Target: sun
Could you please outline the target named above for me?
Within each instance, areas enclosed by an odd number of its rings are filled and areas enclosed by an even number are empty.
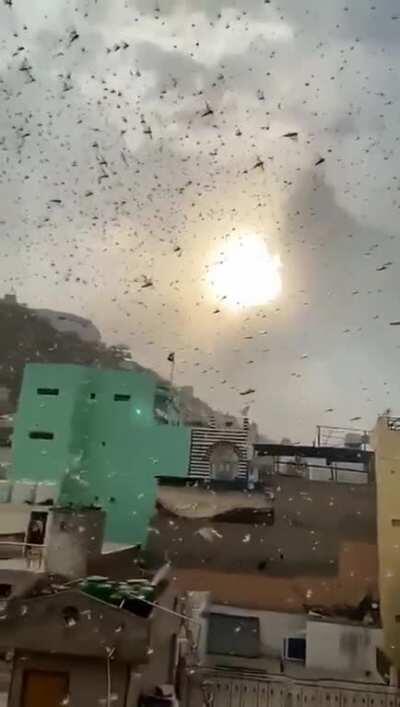
[[[256,234],[247,234],[228,241],[220,251],[209,271],[208,282],[217,299],[232,309],[255,307],[273,301],[282,291],[281,266],[279,255],[271,253],[265,240]]]

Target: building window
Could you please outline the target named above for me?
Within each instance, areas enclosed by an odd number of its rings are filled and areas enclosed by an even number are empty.
[[[392,526],[395,527],[400,527],[400,519],[396,518],[393,518],[391,521]]]
[[[118,401],[120,402],[124,401],[128,401],[131,399],[131,395],[129,394],[114,394],[114,401]]]
[[[59,388],[45,388],[39,387],[41,388],[37,388],[37,393],[38,395],[51,396],[58,396],[59,394]]]
[[[76,625],[79,621],[80,617],[78,608],[71,606],[67,606],[62,609],[62,615],[65,623],[68,627],[72,627]]]
[[[90,401],[91,400],[95,400],[96,398],[96,393],[91,392],[89,396]]]
[[[208,627],[207,648],[207,653],[212,654],[252,658],[259,657],[260,653],[259,620],[257,617],[250,617],[215,613],[211,613],[209,617]]]
[[[306,659],[306,639],[303,637],[291,637],[284,640],[284,658],[288,660],[299,661],[304,663]]]
[[[30,439],[41,440],[50,440],[54,439],[54,434],[50,432],[42,431],[32,431],[28,434]]]

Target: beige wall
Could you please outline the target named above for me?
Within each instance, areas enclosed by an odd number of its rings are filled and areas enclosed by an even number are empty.
[[[377,423],[374,436],[374,442],[376,457],[377,513],[379,568],[379,577],[381,609],[384,631],[385,652],[399,669],[400,667],[400,431],[389,430],[387,417],[380,417]]]
[[[94,660],[57,656],[46,656],[39,654],[18,654],[15,659],[13,675],[10,692],[8,707],[20,707],[23,682],[24,671],[37,670],[60,672],[66,672],[69,676],[69,706],[74,707],[95,707],[107,706],[106,660]],[[125,707],[128,688],[129,671],[128,666],[122,663],[111,662],[111,679],[112,707]]]
[[[175,569],[176,588],[182,591],[200,591],[211,592],[212,602],[248,608],[300,613],[304,611],[304,604],[331,606],[335,604],[346,604],[357,605],[367,592],[377,595],[377,546],[361,543],[345,543],[341,549],[337,576],[316,576],[276,577],[219,571],[208,569]]]
[[[80,656],[84,659],[91,657],[101,658],[106,655],[106,647],[115,649],[115,658],[123,662],[142,663],[146,661],[150,638],[151,620],[139,617],[132,613],[92,598],[80,591],[72,589],[51,595],[17,600],[8,604],[6,616],[2,617],[0,635],[0,647],[6,650],[17,649],[33,652],[61,653],[72,657]],[[73,607],[78,613],[79,619],[70,626],[66,622],[63,613],[66,607]]]

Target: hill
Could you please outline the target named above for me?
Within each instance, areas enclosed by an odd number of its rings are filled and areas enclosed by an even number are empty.
[[[16,409],[24,368],[27,363],[71,363],[94,366],[102,368],[131,369],[150,373],[163,383],[167,383],[158,373],[142,366],[133,360],[128,347],[123,345],[115,346],[108,346],[100,340],[96,341],[84,340],[74,332],[56,330],[47,318],[43,318],[38,312],[14,301],[0,300],[0,387],[9,391],[8,404],[0,399],[0,412],[12,412]],[[184,423],[191,425],[207,425],[212,417],[218,426],[237,425],[234,416],[215,411],[206,403],[195,396],[192,386],[185,386],[177,389],[181,404]]]

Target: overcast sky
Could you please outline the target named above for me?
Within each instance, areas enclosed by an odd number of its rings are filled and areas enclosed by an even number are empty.
[[[11,7],[2,0],[0,19],[1,294],[14,288],[20,299],[36,307],[54,307],[92,318],[107,341],[129,343],[135,360],[167,373],[167,352],[176,350],[178,384],[193,384],[198,395],[220,409],[238,413],[246,403],[264,433],[310,442],[316,423],[369,427],[386,407],[400,413],[399,353],[400,330],[389,323],[400,319],[399,250],[399,125],[400,11],[397,0],[283,0],[196,0],[13,0]],[[207,270],[230,236],[257,233],[281,259],[283,287],[281,296],[269,305],[232,312],[219,305],[209,285]],[[288,132],[299,132],[297,141],[281,137]],[[244,397],[239,394],[250,387],[257,393]],[[145,276],[155,285],[142,289]],[[265,169],[251,169],[261,158]]]

